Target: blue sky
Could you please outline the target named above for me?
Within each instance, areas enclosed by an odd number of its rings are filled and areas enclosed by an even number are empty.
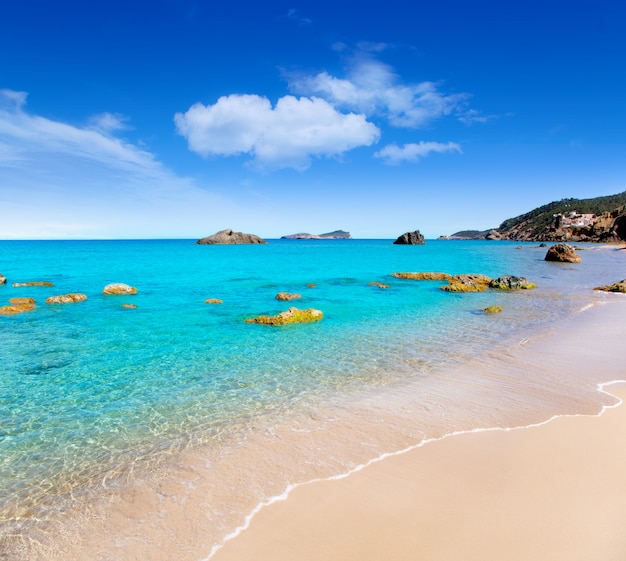
[[[17,0],[3,3],[0,28],[0,239],[93,238],[198,238],[228,227],[272,238],[297,232],[321,233],[342,228],[361,238],[392,238],[416,228],[430,238],[467,228],[485,229],[545,203],[567,197],[586,198],[626,191],[626,41],[626,7],[623,2],[501,1],[296,1],[220,3],[196,0],[83,1]]]

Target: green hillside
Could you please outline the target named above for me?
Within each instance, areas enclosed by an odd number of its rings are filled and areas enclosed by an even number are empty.
[[[605,212],[610,212],[626,204],[626,191],[615,195],[584,199],[568,198],[546,204],[522,215],[505,220],[498,229],[502,235],[506,235],[508,231],[523,226],[524,230],[531,235],[543,232],[554,223],[554,214],[564,214],[568,212],[575,211],[580,214],[590,214],[599,215]]]

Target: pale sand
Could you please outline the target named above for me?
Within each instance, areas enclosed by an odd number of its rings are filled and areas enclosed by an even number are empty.
[[[507,431],[489,431],[452,436],[373,464],[344,479],[316,482],[296,488],[286,500],[265,507],[253,519],[249,528],[218,550],[211,561],[474,561],[624,561],[626,557],[626,406],[609,408],[600,416],[560,417],[544,425]],[[605,390],[626,400],[626,386],[612,385]]]

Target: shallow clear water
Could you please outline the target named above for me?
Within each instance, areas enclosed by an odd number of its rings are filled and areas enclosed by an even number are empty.
[[[0,511],[4,520],[42,516],[58,497],[82,490],[97,478],[190,446],[245,433],[263,418],[265,423],[309,404],[411,379],[427,382],[443,368],[464,364],[499,343],[521,339],[527,331],[565,319],[594,299],[593,287],[622,279],[626,259],[614,249],[589,246],[582,252],[584,266],[545,263],[545,249],[504,242],[429,241],[425,246],[394,246],[389,240],[275,241],[262,246],[199,246],[189,240],[0,242],[0,271],[9,281],[0,288],[0,305],[16,296],[36,297],[38,309],[15,317],[0,317]],[[512,293],[447,294],[439,289],[443,282],[397,280],[389,275],[396,271],[434,271],[525,276],[539,286],[537,290]],[[280,312],[291,306],[322,309],[325,318],[319,323],[278,327],[245,324],[246,317]],[[139,289],[137,296],[103,296],[100,291],[109,282],[125,282]],[[86,293],[88,301],[69,305],[45,305],[45,297],[70,292]],[[12,282],[50,280],[55,287],[13,288]],[[278,302],[274,296],[282,290],[302,294],[295,302]],[[491,304],[503,306],[504,312],[494,318],[478,311]],[[368,286],[372,280],[390,284],[389,290]],[[222,305],[204,304],[206,298],[221,298]],[[123,309],[122,303],[135,303],[138,309]]]

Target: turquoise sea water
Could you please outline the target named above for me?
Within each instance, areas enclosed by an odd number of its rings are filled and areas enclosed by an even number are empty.
[[[3,533],[21,531],[56,508],[58,501],[138,462],[158,461],[159,455],[247,433],[263,418],[265,424],[313,401],[335,399],[409,379],[425,384],[444,367],[460,365],[499,343],[522,339],[527,330],[550,325],[577,312],[593,299],[592,287],[621,280],[617,250],[587,246],[582,253],[584,266],[545,263],[545,249],[508,242],[429,241],[425,246],[395,246],[388,240],[271,241],[267,246],[198,246],[191,240],[152,240],[148,241],[94,241],[0,242],[0,271],[8,280],[0,289],[0,306],[13,297],[26,296],[37,299],[37,309],[18,316],[0,317],[0,509]],[[434,271],[525,276],[539,286],[537,290],[512,293],[449,294],[438,289],[443,283],[398,280],[389,275],[395,271]],[[246,317],[280,312],[291,306],[321,309],[325,317],[320,323],[279,327],[245,324]],[[123,282],[139,288],[136,296],[104,296],[101,289],[110,282]],[[88,301],[69,305],[46,305],[46,297],[71,292],[86,293]],[[55,287],[13,288],[12,282],[51,281]],[[493,318],[478,311],[491,304],[501,305],[505,312]],[[289,303],[274,298],[281,291],[300,293],[302,298]],[[367,285],[374,280],[391,285],[387,291]],[[221,298],[222,305],[204,304],[206,298]],[[135,303],[138,309],[123,309],[122,303]]]

